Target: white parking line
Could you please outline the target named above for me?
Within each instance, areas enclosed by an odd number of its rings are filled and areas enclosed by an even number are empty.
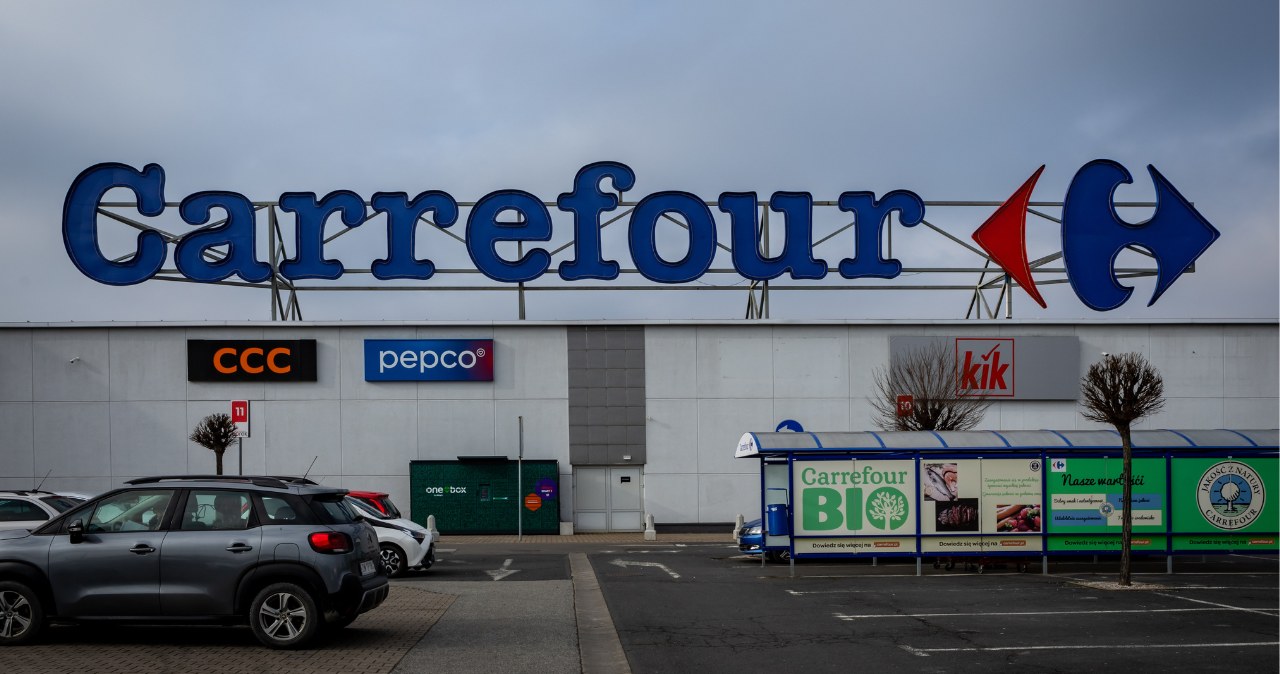
[[[836,619],[848,621],[864,619],[906,618],[972,617],[977,616],[1047,616],[1081,614],[1091,615],[1112,614],[1135,614],[1197,612],[1239,610],[1249,610],[1223,606],[1216,608],[1188,608],[1154,609],[1096,610],[1056,611],[1022,612],[967,612],[945,613],[889,614],[832,614]]]
[[[1159,592],[1153,592],[1157,595],[1201,604],[1205,604],[1225,610],[1231,610],[1258,614],[1274,618],[1273,613],[1280,610],[1280,609],[1253,609],[1228,605],[1176,595],[1167,594]]]
[[[1094,643],[1075,645],[1045,645],[990,647],[926,648],[916,648],[905,645],[899,645],[903,650],[921,657],[928,657],[935,653],[977,652],[1028,651],[1058,650],[1141,649],[1215,648],[1264,647],[1274,648],[1280,645],[1280,641],[1265,642],[1207,643],[1191,644],[1126,644],[1110,645]]]

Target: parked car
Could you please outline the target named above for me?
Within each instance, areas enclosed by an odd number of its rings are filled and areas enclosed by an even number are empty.
[[[51,519],[83,502],[83,500],[47,491],[33,490],[0,491],[0,530],[23,529],[29,530],[43,525]]]
[[[790,552],[788,548],[765,548],[764,544],[763,523],[762,519],[756,519],[745,523],[738,533],[739,551],[748,555],[758,555],[764,552],[767,560],[774,561],[785,561],[790,559]]]
[[[102,619],[186,623],[248,624],[261,644],[277,648],[297,648],[311,643],[323,629],[339,629],[384,602],[389,590],[374,530],[345,502],[345,490],[315,485],[289,484],[273,477],[162,476],[136,479],[61,514],[34,531],[14,530],[0,532],[0,645],[26,644],[36,639],[48,623]]]
[[[389,577],[399,577],[412,568],[425,569],[430,568],[435,561],[433,536],[427,529],[410,520],[384,516],[370,505],[348,495],[348,503],[366,518],[366,522],[372,525],[377,533],[382,560]]]
[[[368,491],[358,491],[349,491],[349,496],[355,499],[371,506],[383,516],[391,518],[404,518],[399,510],[391,500],[389,494],[384,492]]]

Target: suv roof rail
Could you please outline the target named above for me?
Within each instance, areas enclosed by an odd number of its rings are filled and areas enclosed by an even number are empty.
[[[53,495],[58,495],[53,492],[35,489],[0,489],[0,493],[6,493],[20,495],[36,495],[40,494]]]
[[[272,476],[217,475],[163,475],[137,478],[125,481],[125,484],[134,485],[155,483],[163,481],[177,480],[198,481],[211,481],[248,483],[258,486],[286,489],[288,485],[285,479]]]
[[[271,475],[273,476],[267,476],[287,483],[307,485],[318,485],[318,483],[305,477]]]

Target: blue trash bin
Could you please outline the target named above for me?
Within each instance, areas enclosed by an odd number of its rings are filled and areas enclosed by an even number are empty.
[[[766,530],[769,535],[780,536],[790,536],[788,509],[787,504],[766,504],[766,521],[767,525]]]

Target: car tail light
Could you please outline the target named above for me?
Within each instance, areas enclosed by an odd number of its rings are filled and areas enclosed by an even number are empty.
[[[339,554],[351,552],[354,548],[351,538],[347,534],[340,532],[317,532],[309,534],[309,542],[312,548],[318,552],[333,554]]]

